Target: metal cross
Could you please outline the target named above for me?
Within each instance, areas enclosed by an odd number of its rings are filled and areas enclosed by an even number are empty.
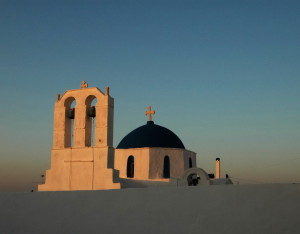
[[[152,121],[152,115],[156,114],[155,113],[155,111],[153,110],[151,110],[151,106],[148,106],[147,109],[149,110],[145,111],[145,115],[148,115],[148,121]]]

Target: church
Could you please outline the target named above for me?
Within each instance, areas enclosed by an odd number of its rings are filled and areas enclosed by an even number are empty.
[[[233,184],[229,178],[220,178],[220,159],[216,158],[216,175],[209,174],[201,168],[197,168],[196,153],[185,148],[184,144],[177,135],[170,130],[153,122],[152,117],[156,112],[149,107],[145,113],[148,117],[146,124],[137,128],[124,137],[115,149],[113,145],[114,99],[110,96],[108,86],[104,92],[95,87],[89,88],[87,83],[83,81],[79,89],[66,91],[63,95],[57,95],[54,111],[53,146],[51,152],[51,167],[46,172],[44,184],[38,185],[38,191],[62,191],[85,190],[99,190],[167,186],[194,186],[220,184]]]

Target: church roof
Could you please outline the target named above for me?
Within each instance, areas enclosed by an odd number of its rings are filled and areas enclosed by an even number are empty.
[[[164,127],[157,125],[152,121],[148,121],[147,124],[137,128],[124,137],[121,141],[117,147],[117,149],[141,148],[148,147],[153,147],[174,148],[178,148],[185,149],[184,145],[177,135],[170,130]]]

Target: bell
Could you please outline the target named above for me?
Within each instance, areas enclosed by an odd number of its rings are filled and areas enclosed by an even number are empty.
[[[93,106],[88,108],[87,109],[87,116],[94,118],[96,115],[96,111],[95,106]]]
[[[75,108],[71,108],[72,109],[68,109],[66,112],[66,117],[68,117],[70,119],[74,119],[75,115]]]

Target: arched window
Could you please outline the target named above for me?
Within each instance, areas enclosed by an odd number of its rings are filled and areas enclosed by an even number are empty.
[[[74,145],[74,133],[75,127],[74,123],[75,117],[75,110],[76,102],[75,98],[71,97],[70,97],[66,99],[65,104],[65,142],[64,146],[67,147],[73,147]]]
[[[88,96],[85,103],[86,105],[86,117],[85,136],[85,145],[88,146],[95,146],[95,140],[96,116],[96,110],[95,106],[97,102],[97,100],[95,96],[91,95],[89,96]]]
[[[127,165],[127,177],[129,178],[133,178],[134,176],[134,158],[133,156],[129,156],[128,158]]]
[[[163,173],[163,178],[170,178],[170,161],[169,156],[165,156],[164,158]]]
[[[191,156],[189,159],[189,168],[192,168],[193,166]]]

